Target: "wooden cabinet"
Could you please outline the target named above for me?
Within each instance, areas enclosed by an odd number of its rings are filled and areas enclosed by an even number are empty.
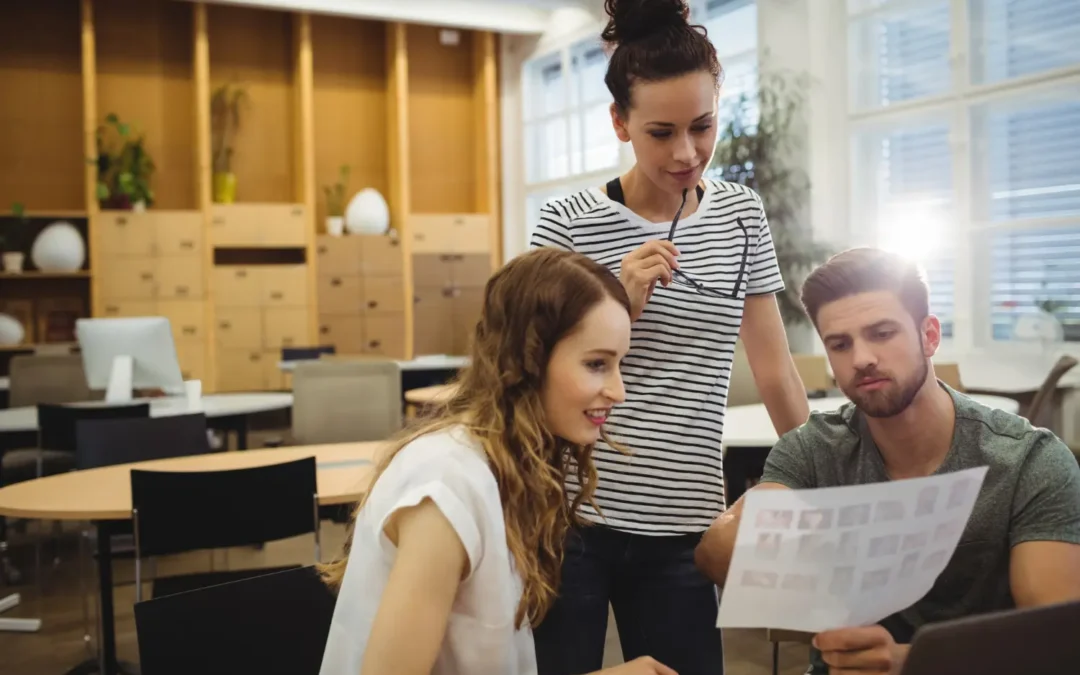
[[[217,366],[218,380],[218,388],[223,391],[235,392],[244,391],[258,391],[266,388],[266,368],[264,354],[260,349],[219,349],[218,354]]]
[[[298,308],[268,308],[263,310],[263,347],[268,350],[279,350],[284,347],[299,347],[311,345],[308,328],[307,311],[306,307]]]
[[[355,235],[336,237],[324,235],[317,239],[318,270],[317,292],[319,315],[319,344],[334,346],[339,353],[348,354],[368,353],[397,358],[405,357],[405,298],[402,249],[398,240],[389,236]]]
[[[259,266],[225,266],[220,265],[214,267],[214,302],[217,307],[257,307],[261,304],[262,290],[261,282],[262,276]]]
[[[224,349],[259,349],[262,345],[262,310],[256,307],[219,307],[215,309],[216,322],[215,331],[217,344]]]
[[[212,244],[217,247],[298,247],[306,245],[305,224],[305,208],[299,204],[214,204],[211,210],[211,223],[210,228]]]
[[[199,301],[191,301],[172,300],[159,302],[157,306],[157,313],[169,319],[175,341],[188,340],[203,341],[206,337],[204,303]]]
[[[490,217],[483,214],[412,214],[408,219],[407,227],[412,239],[412,249],[414,253],[487,253],[490,249]]]

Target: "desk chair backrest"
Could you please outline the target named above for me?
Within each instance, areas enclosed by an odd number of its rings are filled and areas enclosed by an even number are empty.
[[[403,418],[400,368],[394,360],[360,360],[356,361],[307,361],[298,364],[293,374],[292,437],[299,444],[375,441],[390,438],[402,428]]]
[[[318,508],[315,458],[309,457],[300,460],[250,468],[208,472],[152,471],[131,469],[131,482],[133,522],[137,558],[197,550],[250,545],[314,532],[318,552]]]
[[[1025,412],[1025,416],[1033,426],[1040,426],[1049,409],[1059,382],[1066,374],[1080,363],[1077,359],[1069,355],[1063,355],[1053,366]]]
[[[163,597],[136,604],[134,610],[142,675],[232,675],[240,673],[258,673],[262,675],[315,675],[319,672],[334,610],[336,598],[319,579],[313,567],[304,567]]]
[[[935,362],[934,367],[935,374],[938,380],[939,380],[958,392],[965,392],[958,363],[943,362],[939,363]]]
[[[38,447],[44,450],[56,450],[75,453],[77,444],[76,434],[77,424],[84,420],[103,420],[148,418],[150,407],[148,403],[112,406],[76,406],[39,404],[37,408],[39,437]]]
[[[328,346],[304,347],[282,347],[282,361],[316,360],[320,358],[324,355],[332,355],[336,354],[336,347],[332,345]]]
[[[25,354],[13,357],[10,362],[9,407],[33,406],[41,403],[58,404],[92,400],[102,397],[88,388],[81,355],[41,355]]]
[[[201,413],[141,419],[108,419],[80,420],[76,426],[76,465],[79,470],[112,465],[209,453],[210,449],[205,415]]]

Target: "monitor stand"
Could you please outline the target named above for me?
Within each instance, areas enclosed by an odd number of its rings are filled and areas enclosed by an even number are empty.
[[[133,357],[124,355],[114,358],[105,396],[105,401],[111,403],[117,403],[130,402],[133,398],[132,394],[133,366]]]

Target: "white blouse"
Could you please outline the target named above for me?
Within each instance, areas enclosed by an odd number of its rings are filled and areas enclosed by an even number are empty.
[[[451,612],[445,636],[432,672],[438,675],[497,673],[508,675],[535,675],[537,669],[531,629],[527,624],[520,630],[515,629],[514,616],[523,591],[523,584],[513,565],[506,538],[499,488],[479,444],[464,427],[454,427],[417,438],[398,453],[377,482],[356,521],[351,551],[333,617],[319,675],[359,675],[369,635],[396,555],[396,547],[382,532],[388,518],[399,509],[417,504],[429,497],[452,524],[468,556],[470,573],[460,584]]]

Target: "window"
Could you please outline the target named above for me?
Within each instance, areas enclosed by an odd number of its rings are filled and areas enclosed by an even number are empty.
[[[972,317],[965,339],[972,346],[1024,339],[1018,324],[1049,309],[1063,326],[1065,340],[1080,341],[1080,4],[1077,0],[849,0],[849,82],[853,156],[851,186],[853,234],[864,232],[862,239],[912,255],[923,264],[931,284],[931,306],[951,336],[956,316]]]
[[[709,38],[716,49],[720,63],[726,73],[720,99],[721,117],[719,123],[722,128],[734,113],[741,97],[746,97],[748,122],[756,122],[758,113],[755,101],[757,89],[758,63],[757,37],[758,33],[758,14],[755,0],[699,0],[693,6],[692,21],[705,27]]]

